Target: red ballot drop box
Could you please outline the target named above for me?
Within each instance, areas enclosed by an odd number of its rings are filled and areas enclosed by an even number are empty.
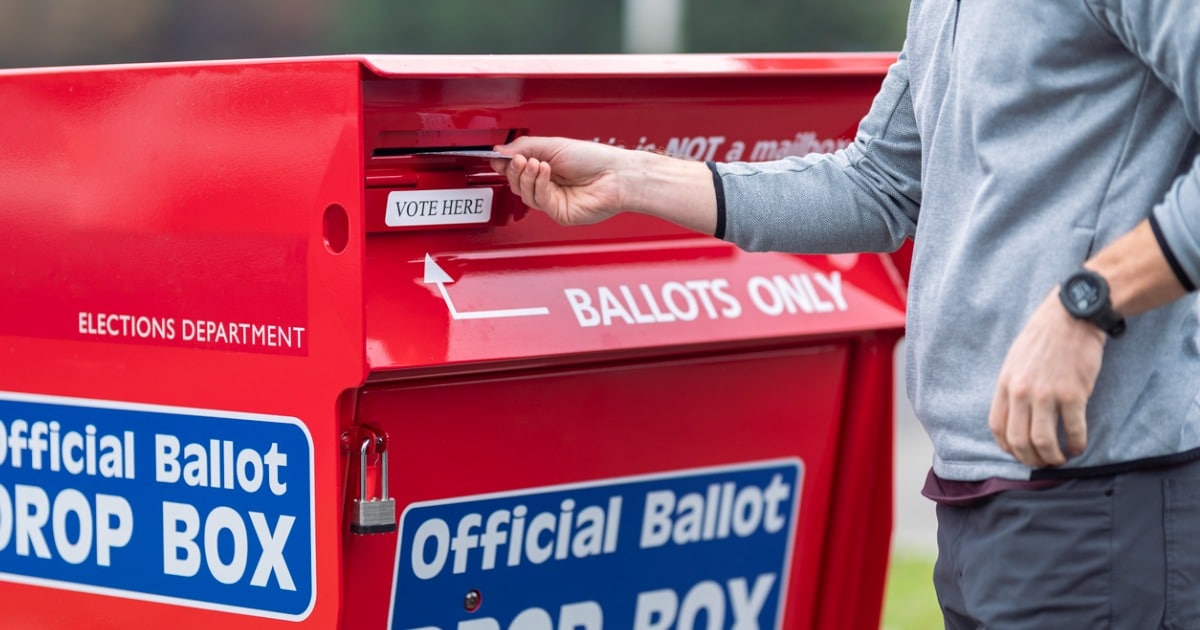
[[[0,72],[0,234],[0,604],[4,628],[388,628],[396,630],[788,628],[875,628],[878,623],[891,532],[891,358],[903,324],[904,272],[885,254],[806,256],[756,253],[643,216],[623,215],[598,225],[565,229],[523,206],[477,152],[524,134],[568,136],[698,160],[757,161],[838,149],[850,143],[892,57],[884,55],[697,55],[693,56],[339,57],[28,70]]]

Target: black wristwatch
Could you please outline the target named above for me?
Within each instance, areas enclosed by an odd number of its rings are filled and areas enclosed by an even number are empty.
[[[1109,286],[1103,277],[1097,273],[1086,269],[1081,269],[1070,276],[1062,283],[1059,293],[1060,300],[1067,311],[1072,317],[1092,323],[1112,337],[1119,337],[1126,329],[1125,320],[1113,309],[1110,297]]]

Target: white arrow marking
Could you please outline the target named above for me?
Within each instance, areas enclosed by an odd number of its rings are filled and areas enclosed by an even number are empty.
[[[453,319],[458,320],[548,315],[550,312],[548,307],[537,307],[518,309],[508,309],[466,312],[459,312],[455,307],[444,285],[455,282],[434,260],[427,252],[424,264],[424,284],[436,284],[444,300]]]

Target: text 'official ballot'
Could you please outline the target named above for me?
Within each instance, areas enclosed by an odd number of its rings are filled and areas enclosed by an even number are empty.
[[[617,479],[409,505],[401,517],[390,626],[394,630],[602,629],[779,628],[802,482],[802,464],[797,460],[781,460]],[[472,614],[441,603],[475,590],[485,604]]]
[[[294,418],[28,395],[0,393],[0,581],[12,581],[289,620],[306,618],[314,604],[314,565],[312,440],[305,426]]]

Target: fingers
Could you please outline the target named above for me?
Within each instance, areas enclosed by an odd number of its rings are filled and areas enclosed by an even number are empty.
[[[1027,399],[1020,397],[1015,397],[1009,401],[1009,412],[1007,416],[1005,438],[1010,447],[1012,454],[1021,462],[1031,467],[1044,467],[1045,463],[1033,447],[1030,436],[1032,408]]]
[[[1034,395],[1021,388],[1012,389],[1004,383],[998,386],[989,423],[994,437],[1003,450],[1010,453],[1019,461],[1033,468],[1062,465],[1066,460],[1059,446],[1057,430],[1059,415],[1057,397],[1044,395]]]
[[[521,174],[517,176],[517,194],[519,194],[526,204],[533,205],[533,186],[535,181],[538,180],[538,162],[532,157],[530,157],[522,163]]]
[[[551,168],[549,164],[544,162],[536,163],[537,172],[534,184],[534,201],[538,208],[547,209],[552,207],[553,199],[553,189],[551,185]]]
[[[520,173],[524,166],[526,159],[522,156],[518,155],[508,160],[503,160],[503,168],[500,172],[504,175],[508,182],[511,193],[519,196],[519,188],[518,186]],[[501,160],[493,160],[493,168],[496,168],[496,163]]]
[[[502,175],[506,175],[512,184],[514,179],[513,175],[519,176],[521,170],[525,167],[529,155],[535,154],[538,147],[531,138],[520,137],[507,144],[495,145],[492,149],[503,155],[510,156],[510,159],[500,158],[494,158],[489,161],[491,168],[496,172]],[[513,192],[519,194],[514,187]]]
[[[1067,449],[1070,457],[1080,456],[1087,447],[1087,432],[1085,412],[1086,402],[1046,395],[1024,394],[1012,396],[1009,386],[1002,380],[997,388],[989,414],[989,428],[999,447],[1030,467],[1057,466],[1067,462],[1059,442],[1057,429],[1060,418],[1067,438]]]
[[[504,162],[503,168],[500,172],[507,177],[511,191],[522,199],[523,203],[533,208],[545,211],[551,208],[554,200],[554,186],[551,180],[551,168],[549,164],[543,161],[517,154],[510,160],[493,160],[493,168],[500,166],[494,163],[500,161]]]
[[[523,173],[528,165],[528,158],[519,154],[507,161],[507,167],[504,173],[508,180],[511,192],[520,197],[529,206],[530,200],[524,198],[521,185]]]
[[[989,413],[989,428],[995,441],[1002,450],[1010,454],[1014,454],[1012,449],[1007,440],[1008,395],[1006,387],[1002,384],[997,387]]]
[[[1068,449],[1072,457],[1082,455],[1087,445],[1087,430],[1085,412],[1086,403],[1081,401],[1067,401],[1062,403],[1061,408],[1062,419],[1068,443]]]
[[[534,158],[529,158],[519,177],[519,184],[520,194],[527,205],[541,209],[544,208],[537,204],[537,191],[536,187],[538,174],[543,163]]]
[[[1058,417],[1057,399],[1050,397],[1041,397],[1035,400],[1031,408],[1030,433],[1029,440],[1034,451],[1038,457],[1046,465],[1057,466],[1066,462],[1059,446],[1057,433]]]

